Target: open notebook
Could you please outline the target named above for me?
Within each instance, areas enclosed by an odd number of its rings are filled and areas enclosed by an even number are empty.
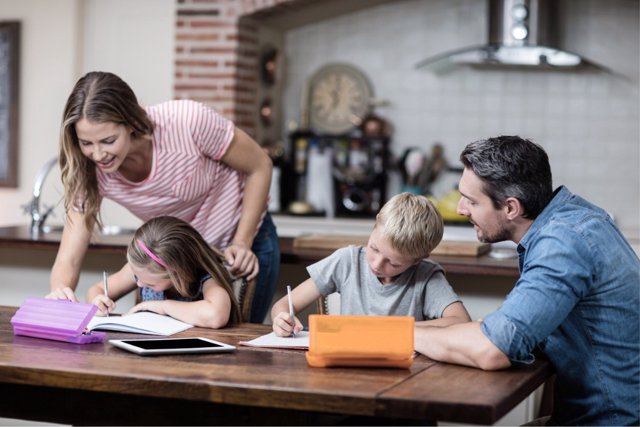
[[[242,341],[238,343],[241,345],[254,347],[277,348],[283,348],[303,350],[307,350],[309,347],[309,332],[305,331],[298,332],[295,337],[277,337],[274,332],[264,335],[250,341]]]
[[[129,315],[117,316],[112,315],[108,317],[94,316],[86,328],[90,330],[102,330],[126,332],[142,334],[169,336],[193,327],[193,325],[180,321],[168,316],[161,315],[151,312],[137,312]]]

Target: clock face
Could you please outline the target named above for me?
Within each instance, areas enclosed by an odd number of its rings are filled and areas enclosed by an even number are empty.
[[[331,64],[322,68],[314,74],[309,83],[309,100],[310,126],[315,131],[331,133],[343,133],[358,125],[361,120],[369,111],[370,107],[369,103],[372,96],[371,84],[363,73],[354,67],[344,64]]]

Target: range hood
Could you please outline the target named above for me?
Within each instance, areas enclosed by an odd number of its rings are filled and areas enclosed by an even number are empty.
[[[556,29],[555,24],[557,0],[488,0],[489,40],[487,44],[471,46],[436,55],[419,62],[416,67],[438,71],[458,65],[468,65],[480,67],[511,67],[573,69],[580,67],[602,67],[578,55],[556,47]]]

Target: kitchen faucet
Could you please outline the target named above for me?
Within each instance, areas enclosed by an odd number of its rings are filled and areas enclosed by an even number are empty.
[[[33,188],[32,199],[26,204],[22,206],[25,213],[29,213],[31,217],[31,224],[30,231],[32,236],[37,236],[41,231],[48,216],[54,208],[54,206],[49,207],[44,206],[44,212],[41,211],[40,203],[40,199],[44,182],[51,170],[56,164],[58,160],[58,156],[52,158],[43,165],[37,173]]]

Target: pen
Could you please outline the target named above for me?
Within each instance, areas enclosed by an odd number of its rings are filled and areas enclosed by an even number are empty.
[[[288,301],[290,318],[291,322],[294,326],[295,328],[294,311],[291,296],[291,286],[287,285],[287,289]],[[295,334],[296,333],[292,332],[292,335],[295,339]]]
[[[107,275],[106,271],[103,271],[103,282],[104,294],[108,299],[108,288]],[[107,316],[109,316],[108,307],[107,309]]]

